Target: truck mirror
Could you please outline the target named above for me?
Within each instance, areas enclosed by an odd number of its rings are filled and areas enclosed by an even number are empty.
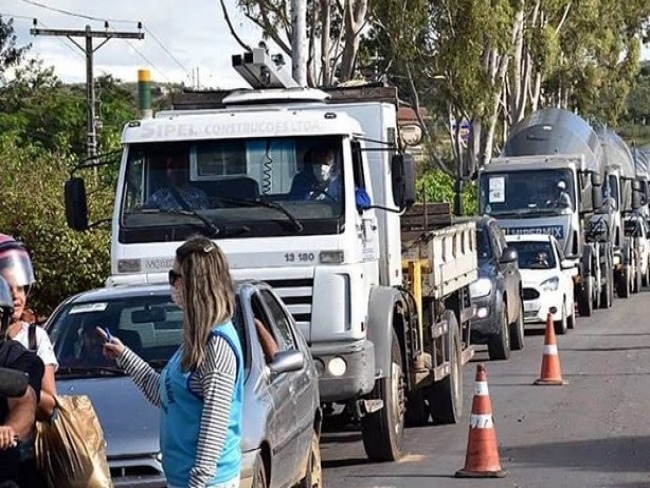
[[[392,186],[394,203],[401,209],[409,208],[415,203],[416,199],[415,176],[415,171],[413,157],[409,154],[394,154],[391,160]]]
[[[592,185],[592,201],[593,207],[595,210],[600,209],[603,205],[604,204],[602,191],[602,186],[596,186]]]
[[[84,231],[88,229],[88,218],[87,199],[84,180],[80,178],[73,177],[65,182],[64,193],[67,225],[72,229],[79,231]]]
[[[637,210],[642,207],[643,203],[643,194],[642,194],[640,182],[636,181],[633,181],[632,202],[632,206],[633,210]]]
[[[597,187],[602,186],[603,181],[602,180],[602,176],[598,173],[595,172],[591,173],[591,180],[592,186]]]

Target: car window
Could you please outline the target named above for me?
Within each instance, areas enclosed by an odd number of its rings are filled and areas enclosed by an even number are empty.
[[[509,244],[518,251],[518,264],[520,269],[528,269],[543,270],[556,268],[556,256],[550,242],[546,241],[514,241]]]
[[[478,259],[490,259],[492,256],[492,252],[489,239],[489,234],[486,228],[478,227],[477,230],[477,245]]]
[[[60,365],[60,369],[100,366],[114,366],[115,362],[104,358],[102,351],[102,342],[96,331],[96,326],[105,327],[153,367],[161,370],[182,343],[183,319],[182,311],[171,300],[169,295],[145,295],[83,303],[70,303],[60,308],[48,327],[51,336],[54,342],[54,350]],[[236,310],[232,320],[238,332],[242,347],[245,362],[247,366],[247,349],[238,296]]]
[[[275,329],[277,333],[278,345],[281,350],[285,350],[298,349],[291,327],[291,322],[287,315],[279,303],[277,299],[272,293],[267,290],[262,290],[260,293],[272,318],[272,325]]]
[[[267,313],[266,309],[262,303],[262,298],[256,293],[251,296],[251,307],[256,324],[257,338],[264,354],[265,360],[267,364],[273,361],[274,354],[278,349],[278,341],[273,328],[271,327],[272,321]],[[257,330],[258,324],[263,328],[263,331]]]

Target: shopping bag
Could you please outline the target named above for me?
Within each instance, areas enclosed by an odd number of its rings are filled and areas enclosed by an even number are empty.
[[[84,395],[76,396],[57,396],[57,414],[50,422],[37,422],[35,441],[35,451],[37,466],[46,479],[49,488],[59,488],[63,486],[70,488],[113,488],[107,459],[103,432],[89,397]]]

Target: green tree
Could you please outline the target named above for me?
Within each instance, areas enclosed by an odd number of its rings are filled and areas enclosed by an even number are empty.
[[[16,46],[17,37],[13,25],[13,19],[10,18],[6,20],[0,14],[0,82],[2,82],[4,73],[7,69],[17,65],[21,60],[24,55],[29,49],[30,45],[19,47]]]

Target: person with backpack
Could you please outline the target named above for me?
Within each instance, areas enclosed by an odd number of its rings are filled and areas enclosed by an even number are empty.
[[[29,253],[24,245],[9,235],[0,234],[0,274],[8,283],[12,297],[14,310],[7,332],[9,338],[20,343],[27,349],[35,353],[42,361],[45,367],[41,388],[40,401],[38,406],[37,417],[40,421],[50,419],[54,413],[56,402],[56,396],[55,373],[58,367],[58,362],[54,352],[52,344],[46,331],[34,323],[29,323],[23,320],[23,316],[26,306],[30,288],[35,282],[34,273]]]
[[[28,377],[28,386],[22,396],[13,398],[0,397],[0,488],[45,488],[45,482],[37,469],[34,458],[25,455],[33,445],[34,431],[37,405],[40,393],[44,368],[43,363],[37,355],[27,350],[22,344],[7,337],[7,331],[13,316],[13,299],[7,282],[0,275],[0,367],[12,369],[26,373]]]

